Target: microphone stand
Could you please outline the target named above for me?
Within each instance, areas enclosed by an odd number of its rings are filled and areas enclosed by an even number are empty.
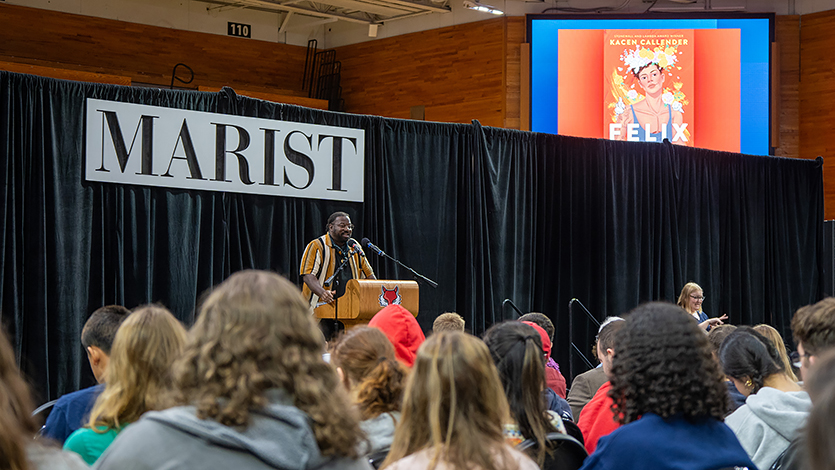
[[[576,351],[587,365],[592,368],[594,367],[588,359],[573,342],[573,316],[573,306],[575,303],[580,305],[580,306],[586,314],[588,318],[592,320],[599,327],[600,323],[580,301],[576,298],[572,298],[569,303],[569,342],[571,347],[569,350],[569,374],[572,380],[575,377],[574,372],[574,367],[572,359],[573,353]]]
[[[418,273],[398,260],[387,254],[383,251],[378,249],[371,249],[376,253],[385,257],[393,261],[405,269],[409,271],[413,274],[417,280],[422,280],[432,287],[437,289],[438,284],[430,279]]]
[[[334,272],[332,276],[325,280],[325,285],[331,285],[332,282],[336,288],[339,284],[337,277],[340,273],[350,261],[350,258],[356,253],[353,249],[353,247],[351,247],[349,252]],[[334,297],[334,320],[338,322],[338,297]]]
[[[501,304],[503,311],[506,304],[508,304],[518,313],[517,318],[517,319],[523,315],[525,314],[515,305],[515,304],[511,299],[507,298]]]

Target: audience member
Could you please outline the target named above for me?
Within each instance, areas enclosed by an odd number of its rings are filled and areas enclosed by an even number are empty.
[[[835,297],[829,297],[814,304],[802,307],[795,314],[791,322],[792,332],[800,358],[800,366],[801,378],[805,380],[806,371],[814,364],[816,357],[827,349],[835,346]]]
[[[509,408],[495,367],[485,344],[476,338],[459,332],[445,332],[430,337],[419,350],[411,374],[408,378],[401,421],[398,425],[393,445],[382,467],[394,470],[409,469],[429,469],[446,470],[476,468],[483,470],[538,470],[537,465],[525,455],[509,446],[504,439],[501,428],[509,415]]]
[[[587,405],[583,408],[578,419],[578,426],[584,435],[584,444],[589,454],[593,453],[597,446],[600,438],[609,434],[620,426],[612,409],[613,401],[609,394],[611,382],[607,380],[597,391]],[[617,334],[626,325],[622,319],[608,322],[603,325],[598,336],[597,347],[598,358],[601,362],[604,373],[608,379],[612,379],[612,366],[615,353],[619,348],[617,341]]]
[[[372,454],[389,449],[393,439],[395,426],[400,417],[403,391],[408,370],[401,362],[396,359],[393,347],[383,332],[378,329],[364,326],[359,326],[350,330],[338,342],[333,350],[331,362],[336,368],[340,379],[345,386],[358,409],[361,417],[360,427],[366,434],[368,442],[362,442],[361,453]]]
[[[814,405],[809,417],[805,434],[808,456],[804,461],[798,462],[803,466],[790,466],[797,463],[789,461],[790,469],[810,468],[812,470],[830,470],[835,467],[835,425],[832,418],[835,414],[835,351],[827,350],[809,371],[809,376],[806,382],[806,388]],[[798,454],[803,453],[802,448]],[[804,464],[808,461],[808,466]]]
[[[573,416],[571,413],[570,408],[566,400],[550,387],[547,384],[549,374],[556,371],[545,367],[544,372],[545,385],[542,390],[542,393],[548,406],[548,408],[556,412],[565,419],[573,421]],[[521,323],[525,324],[533,328],[540,337],[541,341],[542,349],[541,349],[543,356],[546,360],[550,357],[551,345],[546,331],[538,325],[532,322],[522,321]],[[563,394],[565,394],[565,383],[563,378],[561,385]],[[557,375],[562,376],[557,371]]]
[[[136,310],[127,318],[119,329],[113,342],[112,359],[108,365],[106,386],[95,402],[87,425],[71,434],[63,447],[78,454],[90,465],[96,461],[121,431],[147,411],[163,409],[164,394],[171,391],[171,366],[182,352],[186,334],[185,329],[166,308],[158,306],[145,306]]]
[[[760,324],[753,327],[756,331],[768,339],[775,347],[780,357],[780,361],[786,374],[795,382],[799,381],[792,368],[792,364],[789,358],[786,345],[783,338],[777,330],[771,326],[766,324]]]
[[[720,317],[709,318],[707,314],[702,311],[702,304],[705,298],[702,288],[697,284],[693,282],[688,282],[682,289],[677,304],[695,319],[703,330],[708,331],[713,327],[723,324],[723,321],[727,319],[727,314]]]
[[[530,312],[520,317],[518,321],[531,322],[537,325],[547,333],[548,343],[545,370],[546,386],[552,389],[562,399],[566,399],[566,380],[561,373],[559,366],[551,356],[554,342],[555,328],[551,320],[544,314],[537,312]]]
[[[96,399],[104,388],[104,383],[106,379],[106,372],[113,340],[119,327],[130,312],[127,308],[117,305],[110,305],[99,308],[92,313],[82,329],[81,342],[86,351],[90,367],[98,384],[61,396],[53,407],[42,430],[42,435],[61,444],[76,430],[82,427],[87,420],[91,409]]]
[[[711,348],[714,357],[721,368],[721,363],[719,360],[719,350],[723,340],[731,333],[737,329],[735,325],[719,325],[711,330],[708,335],[708,338]],[[746,396],[741,393],[737,389],[735,383],[725,376],[725,384],[728,391],[728,405],[727,414],[731,413],[737,409],[745,403]]]
[[[813,304],[798,309],[792,320],[792,332],[800,357],[798,367],[803,380],[810,380],[809,371],[817,362],[818,356],[822,356],[835,347],[835,298],[830,297]],[[810,466],[807,448],[811,445],[807,436],[813,427],[813,423],[807,423],[807,430],[798,434],[775,464],[779,464],[781,470],[807,470]],[[814,387],[810,384],[805,385],[813,404],[817,404],[817,399]],[[809,419],[816,421],[815,427],[819,424],[817,412],[814,408]],[[829,420],[832,415],[823,415],[824,420]],[[822,410],[825,405],[821,405],[817,410]],[[822,368],[818,370],[830,370],[827,368]]]
[[[458,331],[463,332],[465,328],[465,321],[460,315],[454,312],[445,312],[438,316],[433,323],[433,333],[439,333],[445,331]]]
[[[5,331],[0,330],[0,399],[0,451],[0,468],[14,470],[80,470],[89,468],[77,455],[46,446],[33,439],[37,426],[31,414],[33,405],[29,388],[19,371],[14,353]]]
[[[370,469],[368,462],[358,458],[358,447],[362,434],[347,394],[332,367],[322,360],[323,340],[309,313],[308,305],[295,286],[287,280],[273,273],[249,270],[235,273],[216,288],[203,304],[195,324],[189,333],[185,351],[174,367],[177,402],[185,405],[158,412],[150,412],[123,431],[97,463],[97,468],[126,470],[155,468],[198,469],[267,468]]]
[[[582,470],[608,469],[704,470],[738,466],[753,468],[753,463],[728,427],[722,422],[726,406],[725,386],[717,362],[712,358],[707,338],[699,326],[682,313],[680,308],[671,304],[656,302],[639,306],[630,313],[617,337],[617,352],[613,358],[610,396],[614,401],[615,414],[622,426],[606,437],[601,438],[596,452],[587,458]]]
[[[540,466],[543,462],[547,445],[545,437],[549,432],[566,432],[560,415],[545,408],[541,393],[544,386],[544,361],[540,334],[533,328],[523,322],[512,321],[497,324],[488,329],[484,336],[484,341],[497,368],[509,406],[512,423],[505,424],[504,431],[506,440],[514,446],[529,438],[537,442],[535,457]]]
[[[567,401],[571,408],[572,414],[578,421],[582,410],[587,404],[603,384],[607,382],[608,378],[602,367],[602,363],[599,363],[597,367],[576,376],[572,382],[571,387],[568,392]],[[597,344],[600,332],[604,327],[613,321],[619,321],[623,319],[616,316],[606,318],[599,328],[597,337],[593,348],[595,357],[597,359]]]
[[[759,468],[769,468],[786,448],[806,421],[811,404],[808,394],[786,374],[777,351],[772,342],[750,327],[740,327],[729,335],[722,343],[719,355],[725,374],[733,381],[739,391],[746,396],[746,403],[726,418],[726,423],[734,432],[745,450]]]
[[[400,305],[392,304],[380,310],[369,322],[368,326],[380,329],[387,337],[394,347],[396,357],[408,366],[412,367],[418,349],[426,338],[413,314]]]

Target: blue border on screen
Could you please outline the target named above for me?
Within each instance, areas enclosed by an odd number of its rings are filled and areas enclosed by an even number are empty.
[[[587,30],[610,29],[740,29],[741,41],[740,152],[757,155],[768,155],[770,150],[770,55],[771,27],[769,18],[751,18],[673,19],[531,19],[530,24],[531,64],[531,131],[558,134],[558,50],[558,33],[560,29],[582,29]]]

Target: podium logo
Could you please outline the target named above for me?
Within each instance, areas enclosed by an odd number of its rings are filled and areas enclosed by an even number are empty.
[[[85,138],[85,179],[91,181],[196,190],[202,190],[362,202],[364,169],[364,130],[142,105],[100,100],[89,98],[86,103]]]
[[[379,297],[379,303],[381,307],[385,307],[389,305],[397,304],[398,305],[402,303],[402,296],[398,293],[399,287],[397,286],[391,290],[386,289],[384,286],[381,286],[381,294]]]

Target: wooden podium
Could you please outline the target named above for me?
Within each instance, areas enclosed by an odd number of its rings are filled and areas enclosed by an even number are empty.
[[[337,299],[335,303],[327,304],[315,308],[314,313],[318,318],[336,319],[344,323],[346,328],[368,323],[377,312],[389,304],[400,304],[416,317],[419,309],[419,289],[416,281],[351,279],[347,282],[345,294]]]

